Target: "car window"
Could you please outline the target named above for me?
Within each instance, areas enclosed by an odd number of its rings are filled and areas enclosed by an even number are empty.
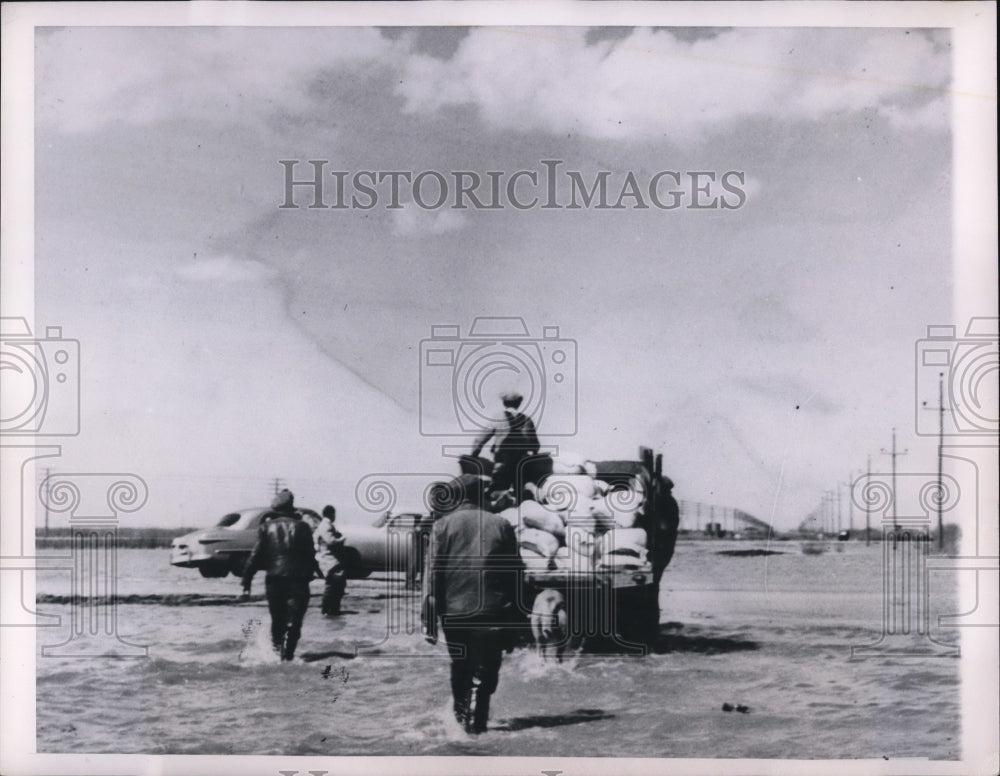
[[[236,513],[232,513],[227,515],[219,522],[218,527],[224,527],[235,531],[244,530],[250,530],[256,528],[260,521],[259,519],[265,510],[256,509],[252,509]],[[229,520],[234,517],[237,519]]]
[[[388,518],[388,525],[393,528],[402,529],[411,528],[415,527],[420,520],[421,515],[414,513],[402,513]]]

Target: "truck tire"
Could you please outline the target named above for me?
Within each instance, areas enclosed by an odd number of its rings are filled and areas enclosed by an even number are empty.
[[[626,643],[645,646],[648,650],[654,646],[658,637],[659,622],[658,591],[655,585],[643,588],[622,591],[617,601],[615,623],[616,635]]]

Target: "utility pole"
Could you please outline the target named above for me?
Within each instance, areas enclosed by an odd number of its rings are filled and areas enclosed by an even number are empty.
[[[273,495],[277,496],[284,484],[282,478],[275,477],[272,482],[273,484]]]
[[[891,472],[892,506],[893,528],[894,533],[898,531],[897,512],[896,472],[896,458],[908,454],[908,449],[897,453],[896,444],[896,430],[893,426],[892,433],[892,445],[891,452],[882,448],[881,453],[891,456],[892,467]]]
[[[870,546],[870,506],[868,498],[866,496],[865,501],[866,525],[866,546]],[[869,486],[871,477],[871,456],[869,455],[867,459],[867,467],[866,488]]]
[[[938,546],[939,550],[943,549],[943,525],[942,516],[943,490],[943,421],[945,408],[943,401],[943,372],[939,372],[939,402],[937,407],[927,407],[926,401],[922,403],[924,408],[937,411],[939,415],[939,435],[937,453],[937,479],[938,489],[937,498],[938,534]]]
[[[51,474],[51,468],[45,468],[45,490],[46,496],[44,500],[44,534],[47,538],[49,535],[49,516],[50,512],[49,508],[50,492],[50,487],[49,478]]]
[[[842,510],[841,489],[841,485],[839,482],[836,489],[837,499],[837,527],[838,539],[842,529]]]
[[[848,502],[849,508],[849,532],[853,534],[853,494],[854,470],[850,470],[848,482],[849,494]]]

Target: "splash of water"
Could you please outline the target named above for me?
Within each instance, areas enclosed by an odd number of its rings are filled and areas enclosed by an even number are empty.
[[[269,628],[264,626],[261,620],[257,618],[251,618],[242,628],[244,643],[238,658],[239,662],[246,665],[267,665],[280,663],[280,657],[273,648],[271,642]]]

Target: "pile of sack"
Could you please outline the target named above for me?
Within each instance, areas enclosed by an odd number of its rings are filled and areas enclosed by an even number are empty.
[[[567,457],[553,458],[553,472],[537,486],[526,486],[532,498],[499,513],[516,528],[522,558],[528,570],[567,570],[590,572],[599,569],[618,569],[641,566],[646,560],[646,532],[641,527],[643,498],[640,482],[636,480],[611,486],[596,478],[596,467],[591,462]]]

